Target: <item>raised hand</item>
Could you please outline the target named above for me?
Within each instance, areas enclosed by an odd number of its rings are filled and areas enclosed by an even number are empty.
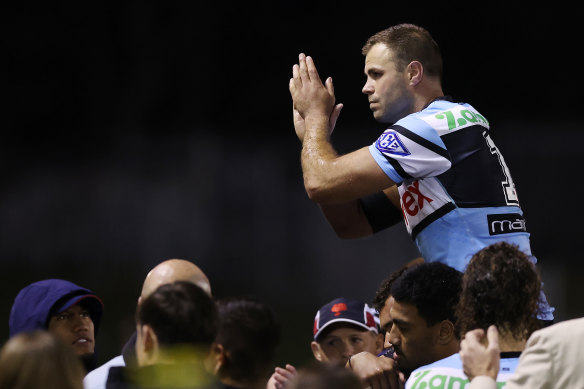
[[[485,337],[484,330],[480,329],[473,330],[466,333],[465,337],[461,342],[460,356],[463,363],[463,371],[471,381],[475,376],[489,376],[496,380],[499,371],[500,363],[500,351],[498,339],[498,332],[496,326],[492,325],[488,329],[486,336],[488,344],[485,347],[481,342]]]

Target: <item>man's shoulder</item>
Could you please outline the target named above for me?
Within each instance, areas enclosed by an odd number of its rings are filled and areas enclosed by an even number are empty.
[[[396,125],[413,130],[427,128],[431,128],[441,136],[449,134],[470,127],[479,126],[489,130],[489,121],[471,105],[463,102],[453,102],[445,100],[439,100],[432,103],[422,110],[411,114],[398,121]]]
[[[112,367],[125,366],[125,364],[122,354],[113,358],[97,368],[88,373],[85,377],[83,382],[84,386],[84,389],[102,389],[106,387],[106,383],[110,368]]]
[[[462,387],[465,382],[469,382],[467,378],[464,374],[462,366],[462,362],[458,353],[455,353],[450,356],[418,368],[412,372],[406,383],[406,389],[429,388],[431,382],[435,385],[437,379],[441,381],[442,387],[457,387],[457,385]]]
[[[584,340],[584,316],[583,318],[579,318],[562,321],[534,332],[528,341],[528,346],[537,343],[545,343],[554,342],[558,343],[583,346]],[[570,341],[569,342],[565,341],[567,337]]]

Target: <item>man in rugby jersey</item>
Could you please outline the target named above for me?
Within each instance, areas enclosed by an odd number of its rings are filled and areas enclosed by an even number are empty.
[[[519,357],[530,335],[541,327],[541,322],[537,318],[541,281],[533,263],[529,259],[517,246],[502,241],[481,250],[474,255],[462,277],[462,287],[459,301],[455,312],[456,324],[461,335],[478,328],[484,333],[493,325],[499,330],[500,362],[499,371],[495,378],[499,387],[503,387],[514,372],[519,362]],[[418,368],[412,372],[405,385],[405,389],[414,389],[440,386],[445,387],[463,387],[469,382],[463,370],[463,362],[458,352],[448,357]]]
[[[318,203],[327,219],[341,238],[355,238],[367,236],[403,220],[425,261],[441,261],[463,272],[473,253],[493,243],[504,241],[518,245],[535,263],[536,259],[531,254],[529,236],[512,177],[502,155],[489,135],[490,124],[484,116],[468,103],[456,103],[442,92],[442,59],[439,47],[429,33],[421,27],[410,24],[398,24],[372,35],[364,46],[366,82],[362,91],[367,97],[375,120],[390,125],[372,145],[340,156],[331,145],[330,136],[343,105],[336,104],[332,79],[328,78],[322,83],[312,58],[301,53],[288,85],[293,101],[293,115],[295,130],[302,143],[301,160],[305,188],[310,199]],[[553,309],[546,303],[541,315],[542,320],[553,320]]]

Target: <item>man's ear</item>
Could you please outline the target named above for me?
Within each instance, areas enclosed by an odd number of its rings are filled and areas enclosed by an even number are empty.
[[[324,353],[319,343],[315,341],[312,341],[310,345],[314,356],[316,360],[320,362],[324,362],[327,361],[326,355]]]
[[[153,329],[149,325],[145,324],[143,325],[139,325],[138,330],[140,333],[141,342],[136,343],[137,347],[141,347],[141,353],[144,359],[142,364],[149,364],[154,362],[158,359],[159,351],[159,345],[157,337]]]
[[[414,86],[420,83],[423,78],[424,68],[423,70],[423,65],[418,61],[413,61],[408,64],[408,65],[406,69],[406,74],[407,74],[410,85]]]
[[[148,353],[150,353],[158,349],[158,340],[156,335],[154,331],[151,326],[147,325],[142,325],[142,331],[144,338],[144,351]]]
[[[439,323],[438,330],[438,344],[444,345],[449,343],[456,338],[455,327],[453,323],[449,320],[444,320]]]
[[[221,367],[225,365],[227,358],[226,352],[223,345],[217,343],[213,343],[210,349],[210,352],[208,360],[209,365],[207,366],[208,370],[212,372],[215,375],[217,375],[221,368]]]
[[[374,337],[375,335],[376,354],[379,354],[384,348],[385,339],[385,335],[386,334],[382,333],[377,334],[373,333]]]

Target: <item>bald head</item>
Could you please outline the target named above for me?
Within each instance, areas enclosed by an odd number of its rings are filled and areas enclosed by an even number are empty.
[[[210,283],[207,277],[200,268],[191,262],[180,259],[170,259],[160,263],[149,272],[144,280],[143,287],[141,292],[140,299],[144,299],[156,290],[159,286],[179,281],[185,281],[190,282],[198,286],[211,296],[211,288]]]

